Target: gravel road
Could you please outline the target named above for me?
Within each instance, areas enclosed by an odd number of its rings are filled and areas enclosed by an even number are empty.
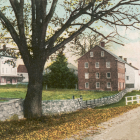
[[[78,140],[80,138],[82,140],[140,140],[140,107],[138,107],[114,118],[100,124],[99,123],[99,127],[96,131],[92,129],[94,127],[90,127],[84,131],[82,131],[78,134],[74,135],[70,138],[66,138],[65,140]]]

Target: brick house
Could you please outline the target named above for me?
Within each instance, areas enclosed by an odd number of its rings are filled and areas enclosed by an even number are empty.
[[[111,52],[104,48],[104,42],[101,42],[101,46],[97,45],[95,46],[85,54],[81,57],[78,60],[78,86],[79,90],[92,90],[113,91],[117,91],[125,89],[125,61]]]

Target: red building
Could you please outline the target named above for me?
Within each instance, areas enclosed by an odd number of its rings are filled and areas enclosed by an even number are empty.
[[[79,90],[94,90],[113,91],[117,91],[125,89],[125,61],[111,52],[104,48],[104,42],[101,42],[101,46],[96,45],[95,47],[94,47],[89,51],[81,57],[78,60],[78,86]]]

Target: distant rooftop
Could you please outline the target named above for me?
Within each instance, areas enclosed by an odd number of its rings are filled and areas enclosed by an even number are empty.
[[[19,65],[17,69],[17,72],[20,73],[28,73],[26,68],[25,65]]]

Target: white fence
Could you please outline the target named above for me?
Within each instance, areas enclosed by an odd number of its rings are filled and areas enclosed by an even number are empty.
[[[137,103],[140,103],[140,95],[135,95],[137,96],[129,96],[125,97],[126,101],[126,105],[128,105],[128,102],[131,102],[133,104],[134,101],[137,101]],[[131,100],[128,100],[128,98],[131,98]],[[135,98],[135,99],[134,100],[134,98]]]

